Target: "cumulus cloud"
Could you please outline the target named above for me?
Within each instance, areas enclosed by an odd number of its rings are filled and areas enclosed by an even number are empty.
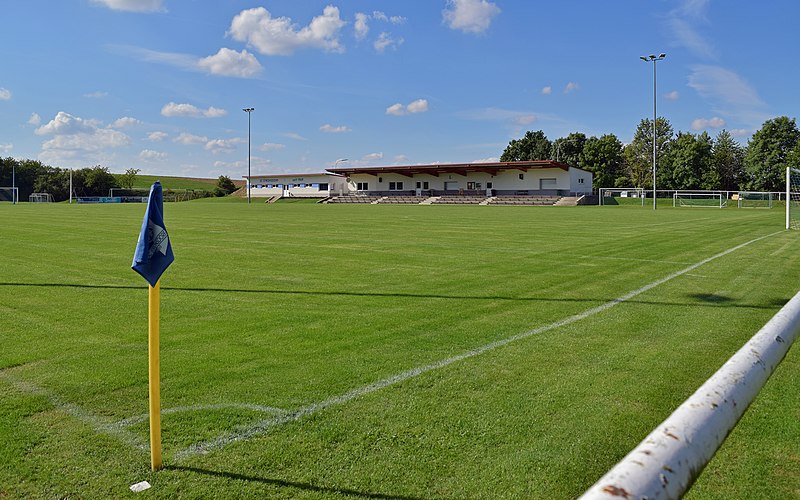
[[[372,45],[378,53],[382,53],[388,48],[393,48],[395,49],[404,42],[403,38],[392,39],[390,34],[386,32],[382,32]]]
[[[135,118],[131,117],[122,117],[114,121],[110,126],[110,128],[115,128],[117,129],[126,127],[136,125],[141,123],[141,121]]]
[[[41,118],[39,114],[38,116],[38,113],[33,112],[27,122],[29,125],[38,126],[41,124]]]
[[[362,156],[362,160],[368,162],[375,161],[383,159],[384,156],[382,152],[378,152],[374,153],[368,154],[363,157]]]
[[[244,78],[250,78],[259,74],[264,69],[254,55],[244,50],[240,52],[226,48],[221,48],[216,54],[200,59],[196,64],[201,68],[211,74],[222,76],[226,76]]]
[[[365,39],[369,31],[368,21],[370,17],[364,13],[356,13],[355,18],[354,30],[355,32],[355,38],[360,41]]]
[[[405,106],[399,102],[391,106],[386,109],[386,114],[396,116],[401,116],[425,112],[429,111],[429,105],[427,99],[418,99]]]
[[[208,142],[208,137],[195,135],[187,132],[182,132],[179,136],[174,139],[173,138],[173,142],[185,145],[198,144],[204,144]]]
[[[107,92],[100,91],[96,91],[94,92],[88,93],[83,95],[83,97],[90,98],[94,98],[99,99],[104,98],[108,96]]]
[[[0,100],[10,100],[12,95],[10,90],[3,88],[0,87]]]
[[[138,155],[140,159],[147,162],[151,162],[162,161],[167,158],[167,153],[153,150],[149,149],[144,149]]]
[[[691,128],[696,131],[703,130],[709,128],[722,128],[726,125],[726,121],[719,117],[713,117],[709,119],[702,118],[698,118],[692,121]]]
[[[339,42],[339,34],[342,28],[346,24],[340,17],[338,7],[329,5],[325,7],[321,16],[314,17],[307,26],[300,28],[288,17],[273,18],[271,13],[265,7],[260,7],[244,10],[235,16],[227,33],[235,40],[246,43],[264,55],[290,55],[301,49],[319,49],[332,52],[343,52],[344,48]]]
[[[107,7],[113,10],[132,12],[148,13],[149,12],[165,12],[166,10],[163,5],[163,0],[91,0],[93,3]]]
[[[496,163],[500,161],[499,157],[488,157],[490,158],[486,158],[474,160],[470,163]]]
[[[162,131],[155,131],[150,133],[149,133],[147,137],[149,141],[156,142],[160,142],[164,140],[164,139],[168,137],[168,134]]]
[[[230,139],[216,139],[210,140],[204,145],[205,149],[210,151],[215,154],[225,152],[230,152],[236,149],[237,144],[247,143],[247,140],[242,138],[232,138]]]
[[[671,101],[675,101],[679,100],[679,92],[675,90],[665,94],[664,95],[663,97],[667,100]]]
[[[228,113],[223,109],[211,107],[205,110],[200,109],[191,104],[185,103],[177,104],[179,103],[169,102],[162,107],[161,111],[161,115],[167,117],[171,117],[212,118],[224,116]]]
[[[552,86],[546,86],[541,89],[541,93],[544,95],[551,95],[552,93]]]
[[[100,128],[98,120],[89,120],[74,116],[68,113],[61,111],[50,121],[35,130],[36,135],[52,135],[53,137],[43,143],[39,159],[48,162],[59,162],[73,160],[84,162],[89,161],[96,161],[109,157],[109,150],[130,144],[130,138],[122,132],[109,128]]]
[[[304,141],[309,140],[305,137],[295,132],[287,132],[283,134],[284,136],[295,140]]]
[[[446,8],[442,12],[443,20],[451,29],[460,30],[466,33],[478,34],[486,31],[490,26],[492,19],[500,13],[501,11],[497,5],[486,0],[448,0]]]
[[[5,144],[0,144],[0,152],[6,153],[10,152],[13,148],[13,144],[9,143]]]
[[[566,93],[570,93],[580,88],[579,84],[575,82],[568,82],[565,87],[563,92],[566,94]]]
[[[343,125],[339,126],[333,126],[329,124],[325,124],[318,129],[321,131],[327,133],[343,133],[352,131],[352,129],[348,127]]]

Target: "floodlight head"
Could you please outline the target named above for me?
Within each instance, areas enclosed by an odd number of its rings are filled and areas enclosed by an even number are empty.
[[[657,58],[656,55],[652,54],[648,56],[650,60],[655,60]]]
[[[665,53],[662,53],[659,55],[659,59],[663,59],[667,56],[666,55]]]
[[[640,56],[640,59],[646,62],[648,62],[648,58],[644,56]]]
[[[251,108],[243,108],[243,111],[246,112],[250,113],[250,112],[254,111],[254,108],[250,107]]]

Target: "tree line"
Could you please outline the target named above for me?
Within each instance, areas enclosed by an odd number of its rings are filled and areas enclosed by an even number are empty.
[[[70,169],[63,169],[46,165],[37,160],[8,158],[0,158],[0,187],[12,187],[12,181],[18,189],[18,199],[24,201],[33,193],[50,193],[55,201],[64,201],[70,198]],[[111,188],[133,189],[139,169],[129,169],[123,174],[112,174],[107,167],[97,166],[71,170],[73,197],[107,197]],[[195,197],[225,196],[237,189],[228,176],[219,176],[216,188],[206,191],[195,190]]]
[[[680,131],[676,134],[668,120],[662,117],[656,118],[657,188],[668,190],[723,190],[780,191],[785,190],[785,167],[790,166],[800,169],[800,132],[794,119],[783,116],[766,121],[753,135],[746,146],[742,146],[724,129],[713,138],[706,132],[696,134]],[[542,131],[528,131],[523,138],[511,140],[499,159],[504,162],[510,161],[551,159],[592,172],[594,177],[593,184],[594,188],[631,187],[652,188],[653,120],[643,119],[638,126],[632,142],[625,145],[613,134],[588,137],[582,133],[572,133],[565,137],[550,141]]]

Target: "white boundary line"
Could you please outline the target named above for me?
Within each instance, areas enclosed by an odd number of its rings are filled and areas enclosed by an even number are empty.
[[[179,461],[220,449],[239,441],[243,441],[267,432],[275,427],[298,420],[328,408],[342,404],[393,385],[416,377],[423,374],[484,353],[523,339],[574,323],[602,312],[631,299],[675,278],[688,273],[701,266],[751,244],[784,232],[778,231],[735,246],[610,301],[559,321],[523,332],[504,339],[489,343],[469,351],[426,365],[414,368],[355,389],[343,394],[274,417],[260,420],[249,426],[242,427],[237,430],[224,433],[216,438],[198,443],[176,453],[175,460]]]

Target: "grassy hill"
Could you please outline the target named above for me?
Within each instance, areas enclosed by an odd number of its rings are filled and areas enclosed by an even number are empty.
[[[148,189],[156,180],[160,180],[164,189],[181,190],[187,189],[192,190],[213,190],[217,184],[217,179],[182,177],[147,175],[137,175],[135,182],[133,187],[137,189]],[[236,186],[244,186],[245,182],[242,180],[232,180]],[[123,174],[114,174],[120,182]]]

